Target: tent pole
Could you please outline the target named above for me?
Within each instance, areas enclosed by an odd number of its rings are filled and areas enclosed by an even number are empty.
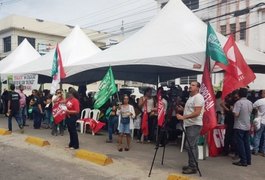
[[[158,73],[157,78],[157,84],[156,89],[158,89],[160,81],[160,77]]]
[[[62,89],[63,85],[61,81],[59,84],[59,89],[64,90]]]
[[[0,95],[2,95],[2,77],[0,75]]]

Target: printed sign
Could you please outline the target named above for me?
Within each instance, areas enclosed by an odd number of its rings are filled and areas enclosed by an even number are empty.
[[[17,90],[19,85],[23,85],[26,91],[30,91],[34,89],[38,86],[38,75],[36,74],[22,74],[24,75],[18,74],[20,75],[13,75],[12,80],[10,77],[8,80],[9,85],[11,83],[15,85],[15,86]]]

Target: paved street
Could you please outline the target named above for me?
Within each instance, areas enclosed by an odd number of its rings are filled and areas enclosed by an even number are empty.
[[[46,180],[53,179],[74,179],[78,180],[85,179],[126,179],[131,180],[146,179],[159,180],[166,179],[169,173],[181,173],[181,167],[186,164],[186,153],[180,153],[179,143],[172,143],[167,146],[164,166],[160,165],[162,154],[162,149],[159,149],[151,178],[147,177],[153,156],[154,150],[154,145],[150,144],[139,144],[133,141],[131,150],[128,152],[118,152],[115,144],[105,144],[106,136],[104,132],[100,135],[93,136],[90,134],[79,134],[80,148],[106,154],[112,157],[114,163],[105,167],[96,165],[86,161],[77,159],[73,157],[74,151],[63,148],[67,145],[69,136],[67,132],[62,136],[55,137],[50,135],[50,130],[45,129],[35,130],[31,127],[33,122],[29,121],[30,126],[25,128],[25,133],[21,135],[15,121],[13,121],[13,134],[6,136],[0,136],[0,180],[29,180],[42,179]],[[190,176],[195,179],[210,180],[232,180],[236,179],[243,180],[263,180],[265,176],[264,166],[265,158],[260,156],[254,156],[252,165],[247,167],[237,167],[233,165],[231,157],[224,157],[208,158],[202,161],[199,161],[200,167],[203,177],[201,178],[197,175]],[[47,139],[52,145],[43,148],[27,144],[24,140],[29,135],[41,137]],[[0,128],[7,128],[7,121],[2,115],[0,118]]]

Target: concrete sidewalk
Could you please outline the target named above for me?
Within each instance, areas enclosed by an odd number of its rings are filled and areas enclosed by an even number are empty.
[[[27,149],[28,151],[32,151],[43,154],[48,157],[60,160],[67,160],[68,162],[80,164],[80,166],[93,169],[99,174],[112,179],[159,179],[157,180],[167,179],[168,175],[172,173],[181,173],[182,166],[187,164],[187,156],[186,152],[180,153],[180,144],[174,143],[167,145],[165,154],[164,165],[161,165],[162,151],[163,147],[159,149],[152,173],[151,178],[147,178],[155,150],[153,144],[140,144],[133,141],[130,151],[126,152],[117,152],[117,143],[105,143],[107,136],[106,132],[101,132],[100,135],[93,136],[90,134],[79,134],[80,148],[108,155],[113,159],[114,163],[110,165],[102,167],[73,157],[74,151],[64,149],[64,147],[68,144],[69,138],[68,132],[66,130],[64,136],[51,136],[51,129],[41,129],[39,130],[33,129],[32,121],[27,122],[30,126],[25,128],[24,134],[20,133],[17,123],[13,119],[13,134],[9,136],[0,136],[0,143],[18,148]],[[208,158],[205,160],[200,160],[199,165],[202,173],[202,177],[196,175],[188,176],[194,179],[211,180],[234,180],[232,179],[247,180],[251,179],[256,180],[263,180],[265,176],[264,165],[265,167],[265,158],[260,156],[252,156],[253,160],[251,166],[245,167],[239,167],[232,165],[232,161],[231,157],[224,157]],[[40,137],[49,141],[51,145],[47,147],[42,148],[27,144],[24,140],[28,135]],[[7,128],[7,119],[0,115],[0,128]]]

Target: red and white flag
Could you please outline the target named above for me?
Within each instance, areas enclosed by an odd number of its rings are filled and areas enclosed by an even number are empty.
[[[53,78],[53,79],[50,92],[53,94],[55,93],[58,88],[59,90],[59,83],[62,81],[60,80],[66,77],[66,75],[63,66],[62,59],[58,43],[55,50],[55,54],[54,54],[52,67],[51,74]]]
[[[234,40],[232,35],[230,35],[223,49],[229,62],[229,64],[225,70],[224,83],[223,81],[222,99],[223,99],[230,93],[235,90],[241,87],[245,87],[246,86],[256,78],[255,74],[253,72],[247,64],[244,59]]]
[[[205,104],[204,108],[203,121],[203,126],[201,132],[202,135],[206,134],[209,131],[216,127],[217,123],[216,113],[215,106],[215,97],[211,81],[209,68],[210,64],[210,59],[211,58],[207,57],[205,62],[202,80],[200,91],[200,92],[204,98]]]
[[[58,124],[66,118],[66,113],[67,107],[65,105],[60,103],[61,102],[58,102],[54,103],[54,104],[52,108],[52,112],[54,120],[54,123],[57,124]]]
[[[97,120],[95,120],[91,118],[86,118],[82,120],[85,122],[88,122],[91,130],[92,130],[93,133],[96,133],[100,131],[105,125],[106,124]]]
[[[165,119],[165,109],[162,99],[162,93],[161,91],[163,90],[159,89],[157,95],[157,101],[158,105],[157,109],[158,113],[158,126],[162,127]]]

